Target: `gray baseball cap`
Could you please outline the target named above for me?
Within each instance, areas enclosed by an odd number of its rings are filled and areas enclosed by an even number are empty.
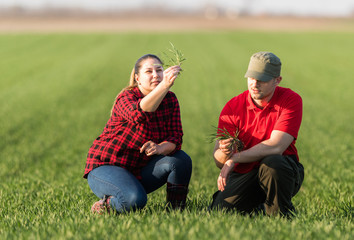
[[[246,78],[250,77],[260,81],[264,81],[266,82],[271,80],[272,79],[280,76],[281,66],[281,62],[280,60],[277,56],[270,52],[259,52],[252,55],[249,64],[248,69],[245,75]]]

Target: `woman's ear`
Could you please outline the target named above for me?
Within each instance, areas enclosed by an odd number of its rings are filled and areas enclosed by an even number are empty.
[[[140,85],[139,78],[138,74],[135,74],[135,80],[138,84],[139,85]]]

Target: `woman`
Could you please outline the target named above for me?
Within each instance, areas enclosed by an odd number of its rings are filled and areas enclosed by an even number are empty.
[[[92,212],[100,214],[114,210],[119,213],[142,208],[147,204],[147,194],[154,191],[167,183],[167,205],[173,209],[184,209],[185,205],[192,168],[191,158],[181,150],[182,139],[183,135],[178,101],[175,95],[169,90],[173,84],[181,70],[180,66],[172,66],[164,71],[161,60],[156,55],[148,54],[138,59],[132,72],[129,86],[122,90],[118,95],[112,109],[111,116],[102,133],[93,143],[88,153],[86,166],[84,175],[93,193],[102,199],[92,205]]]

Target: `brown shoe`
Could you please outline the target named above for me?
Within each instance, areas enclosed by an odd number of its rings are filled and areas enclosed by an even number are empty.
[[[95,214],[101,215],[105,213],[111,214],[110,213],[111,208],[109,204],[109,203],[112,196],[107,197],[105,194],[104,198],[94,203],[91,208],[91,212]]]

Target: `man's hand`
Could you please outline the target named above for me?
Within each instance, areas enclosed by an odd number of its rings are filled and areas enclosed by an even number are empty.
[[[230,158],[234,152],[234,150],[236,146],[236,144],[234,143],[232,138],[228,138],[230,139],[218,140],[215,142],[214,151],[213,155],[216,166],[221,169],[226,161]]]
[[[231,172],[233,171],[235,164],[232,160],[227,160],[222,168],[219,176],[217,182],[218,188],[220,191],[224,191],[225,190],[226,182]]]
[[[233,153],[236,146],[236,145],[232,138],[227,138],[229,139],[220,140],[219,143],[219,148],[225,155],[229,156]]]

